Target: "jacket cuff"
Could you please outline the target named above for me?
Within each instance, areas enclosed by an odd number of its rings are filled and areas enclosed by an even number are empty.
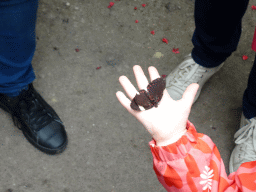
[[[196,144],[197,144],[198,134],[193,124],[188,120],[186,127],[187,131],[185,135],[184,135],[176,142],[172,144],[165,146],[158,146],[157,147],[156,142],[152,137],[152,141],[149,142],[149,144],[151,151],[153,155],[157,160],[166,162],[175,160],[176,159],[180,159],[185,158],[185,157],[192,147],[193,149]]]

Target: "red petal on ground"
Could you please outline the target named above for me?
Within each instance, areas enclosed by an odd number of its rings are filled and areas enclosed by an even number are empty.
[[[166,43],[167,44],[168,44],[168,40],[165,38],[163,38],[162,41]]]
[[[135,23],[138,23],[138,20],[136,20]]]
[[[135,10],[137,10],[137,7],[134,7]]]
[[[143,7],[147,6],[145,5],[147,4],[142,4]]]
[[[79,52],[81,50],[77,49],[74,49],[77,51],[75,52]]]
[[[152,32],[150,33],[154,35],[156,33],[154,31],[150,31]]]
[[[162,75],[163,78],[167,77],[165,76],[167,75]]]
[[[181,52],[177,51],[179,50],[179,48],[175,49],[174,47],[173,50],[173,52],[176,54]]]
[[[102,66],[98,67],[97,66],[96,70],[100,69],[101,67]]]
[[[248,58],[248,56],[244,55],[243,54],[243,58],[242,56],[243,60],[247,60]]]
[[[114,5],[114,2],[110,2],[109,5],[112,6]]]

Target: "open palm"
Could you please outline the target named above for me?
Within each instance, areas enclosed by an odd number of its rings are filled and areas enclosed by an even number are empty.
[[[199,85],[194,83],[187,87],[187,88],[183,95],[182,99],[176,101],[171,98],[166,89],[164,90],[162,99],[159,103],[157,108],[154,107],[148,110],[138,111],[133,110],[130,106],[132,100],[138,92],[126,76],[120,76],[119,81],[128,96],[130,100],[120,91],[116,92],[116,95],[119,101],[122,105],[131,114],[145,127],[155,140],[159,146],[167,145],[175,136],[186,133],[186,126],[193,102],[197,92]],[[139,65],[135,65],[133,68],[134,73],[139,90],[143,89],[147,91],[147,86],[149,83],[142,69]],[[151,66],[148,69],[151,81],[152,81],[160,77],[160,76],[156,68]]]

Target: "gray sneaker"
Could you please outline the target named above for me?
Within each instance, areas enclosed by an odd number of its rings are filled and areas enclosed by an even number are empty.
[[[198,98],[200,94],[201,90],[203,86],[210,77],[214,74],[219,71],[219,70],[224,64],[224,62],[220,65],[214,68],[209,68],[203,67],[196,63],[191,56],[191,52],[189,55],[185,56],[185,57],[184,61],[175,68],[166,78],[166,88],[168,92],[172,99],[177,100],[175,101],[182,99],[183,94],[188,86],[193,83],[196,83],[200,85],[193,103],[194,104]]]

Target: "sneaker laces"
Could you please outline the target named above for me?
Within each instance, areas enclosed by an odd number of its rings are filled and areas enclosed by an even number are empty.
[[[236,139],[235,142],[237,144],[243,144],[244,146],[245,147],[240,147],[240,150],[245,152],[244,153],[243,159],[249,160],[247,161],[242,160],[245,162],[255,161],[256,159],[256,129],[255,127],[256,123],[256,119],[251,119],[250,122],[252,122],[248,124],[240,129],[235,133],[234,138]]]
[[[29,126],[29,127],[33,128],[33,130],[37,131],[49,124],[52,120],[52,117],[40,103],[33,92],[30,90],[26,90],[28,91],[22,91],[18,97],[18,101],[16,105],[20,106],[20,111],[16,112],[12,114],[12,118],[13,120],[15,125],[20,129],[22,128],[22,124],[20,127],[20,122],[17,120],[22,117]]]
[[[178,74],[178,76],[174,78],[174,80],[171,79],[169,83],[169,87],[171,84],[173,89],[181,94],[183,94],[187,87],[191,84],[195,82],[198,83],[198,77],[202,77],[201,78],[204,76],[195,72],[207,72],[207,70],[203,69],[200,65],[196,63],[192,64],[191,63],[190,59],[188,59],[181,64],[180,69],[182,69]],[[188,67],[189,68],[190,66],[191,70],[189,71]],[[184,77],[185,75],[186,77],[186,78]],[[190,77],[194,76],[193,77],[193,78]]]

